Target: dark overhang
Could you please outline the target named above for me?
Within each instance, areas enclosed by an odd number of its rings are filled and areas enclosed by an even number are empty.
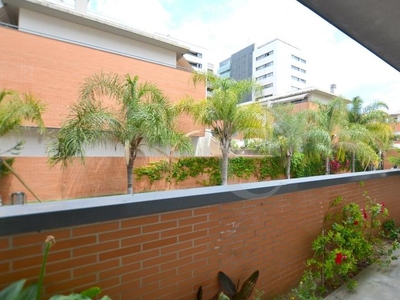
[[[297,0],[337,28],[379,57],[400,72],[400,0]]]

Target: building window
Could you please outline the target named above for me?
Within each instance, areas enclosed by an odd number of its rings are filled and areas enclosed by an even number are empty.
[[[291,68],[302,73],[306,73],[306,70],[303,69],[293,65],[291,65]]]
[[[191,55],[192,56],[199,57],[197,58],[202,58],[202,53],[196,52],[188,52],[187,54]]]
[[[302,83],[306,83],[306,80],[303,79],[295,76],[291,76],[291,79]]]
[[[256,77],[256,81],[259,81],[266,78],[271,77],[273,76],[273,72],[272,72],[265,74],[258,77]]]
[[[189,64],[193,67],[201,69],[202,68],[202,64],[200,63],[189,62]]]
[[[256,61],[258,61],[264,58],[273,54],[275,52],[272,50],[268,52],[261,55],[257,57],[256,56]]]
[[[262,69],[266,68],[273,65],[273,61],[269,62],[265,64],[261,65],[255,69],[257,70],[255,71],[258,71]]]
[[[299,87],[291,86],[291,91],[301,90],[300,89]]]
[[[270,83],[262,86],[263,89],[267,89],[273,87],[273,83]]]
[[[297,56],[293,55],[292,54],[292,58],[297,61],[304,63],[306,63],[306,60],[303,59]]]

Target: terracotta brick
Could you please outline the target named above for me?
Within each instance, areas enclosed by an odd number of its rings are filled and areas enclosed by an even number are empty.
[[[156,233],[143,234],[133,237],[125,238],[121,240],[121,246],[123,247],[127,246],[140,244],[145,243],[151,241],[158,240],[160,236],[160,233],[158,232],[154,232]]]
[[[170,254],[153,258],[151,259],[143,260],[142,263],[142,267],[145,268],[151,267],[155,265],[159,265],[164,262],[167,261],[171,261],[176,259],[178,255],[176,254],[178,253],[170,253]]]
[[[184,249],[189,248],[193,246],[193,242],[191,241],[185,241],[187,242],[175,244],[170,246],[164,247],[160,249],[162,255],[169,253],[178,251]]]
[[[97,243],[97,244],[90,247],[82,247],[71,250],[73,251],[73,257],[79,257],[89,255],[96,253],[103,252],[108,250],[115,249],[119,247],[119,241],[112,241],[108,242],[102,243]]]
[[[140,245],[133,245],[133,246],[118,248],[114,250],[106,252],[103,252],[99,254],[99,260],[104,260],[111,259],[115,257],[119,257],[127,255],[134,253],[140,252],[142,250],[141,249]]]
[[[185,219],[180,219],[179,222],[179,226],[183,226],[206,222],[208,221],[208,216],[206,215],[201,215],[203,216],[199,216]]]
[[[87,274],[86,276],[80,277],[74,277],[66,281],[62,281],[52,284],[47,285],[46,288],[46,292],[49,294],[55,294],[61,292],[61,293],[80,292],[95,285],[96,283],[96,274]]]
[[[98,273],[103,270],[106,270],[114,268],[119,266],[120,262],[119,258],[115,258],[110,260],[98,262],[99,263],[90,264],[90,266],[86,266],[75,268],[73,271],[73,276],[76,277],[82,276],[89,273]]]
[[[173,237],[169,238],[161,239],[160,240],[143,244],[143,250],[148,250],[161,247],[166,246],[177,243],[177,237]]]
[[[109,268],[105,268],[105,269],[99,272],[99,277],[100,279],[104,279],[113,277],[117,276],[121,278],[122,274],[126,274],[133,271],[142,269],[141,268],[141,264],[142,263],[138,262],[137,263],[127,264],[125,264]]]
[[[184,210],[182,211],[176,212],[163,214],[160,216],[162,222],[173,220],[178,220],[184,218],[192,217],[193,213],[193,210]]]
[[[5,249],[9,247],[10,243],[10,238],[8,237],[4,238],[0,238],[0,250],[3,249]]]
[[[123,220],[121,222],[121,228],[133,227],[142,226],[147,224],[158,223],[160,217],[157,215],[150,215],[152,216],[147,216],[136,218],[129,219]]]
[[[87,266],[97,262],[97,255],[93,254],[92,255],[83,257],[69,259],[69,260],[58,261],[52,262],[48,262],[46,266],[46,271],[47,273],[51,273],[56,272],[60,270],[64,270],[76,268],[76,267]]]
[[[12,243],[13,247],[16,247],[29,245],[37,243],[38,244],[44,244],[47,237],[47,236],[51,235],[55,237],[56,243],[60,240],[69,238],[71,235],[71,230],[69,229],[63,229],[61,230],[54,230],[46,232],[27,235],[17,236],[12,238]]]
[[[140,228],[131,228],[127,229],[121,230],[107,232],[105,233],[99,234],[99,242],[102,242],[112,240],[120,239],[122,238],[135,236],[140,234],[141,231]]]
[[[8,250],[0,250],[0,261],[4,260],[8,261],[9,260],[17,259],[23,257],[31,256],[35,256],[39,253],[42,253],[42,245],[40,245],[34,244],[36,245],[32,245],[24,247],[19,248],[15,248]]]
[[[167,221],[169,222],[165,222],[149,225],[143,226],[142,228],[142,232],[144,233],[148,233],[157,231],[158,232],[172,228],[176,228],[177,226],[177,221]]]
[[[122,282],[129,282],[138,278],[140,278],[152,275],[158,273],[160,269],[159,266],[156,266],[145,269],[133,270],[131,272],[123,274],[122,275]]]
[[[98,224],[94,225],[91,225],[76,227],[72,229],[72,233],[74,237],[78,236],[87,235],[93,235],[94,233],[98,233],[117,230],[119,229],[119,223],[117,222],[109,222],[107,223]]]
[[[129,264],[136,262],[140,262],[143,260],[148,259],[154,257],[158,257],[160,253],[159,249],[152,249],[154,250],[146,251],[141,251],[140,253],[130,254],[132,255],[127,255],[121,258],[121,263],[122,265]]]
[[[192,232],[192,226],[181,227],[180,225],[180,227],[168,230],[161,232],[161,238],[164,238],[179,235],[187,233]]]

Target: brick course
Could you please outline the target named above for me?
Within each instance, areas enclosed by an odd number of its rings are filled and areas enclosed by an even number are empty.
[[[55,235],[57,242],[50,252],[45,281],[45,295],[49,296],[55,293],[68,293],[99,285],[113,300],[132,299],[193,299],[199,285],[203,285],[204,299],[212,297],[218,289],[217,272],[221,270],[230,276],[235,283],[241,278],[241,282],[255,270],[260,270],[260,277],[256,287],[266,291],[267,300],[295,286],[300,278],[306,259],[312,256],[311,242],[320,232],[323,218],[331,201],[338,196],[343,196],[348,201],[364,202],[363,192],[367,191],[372,198],[379,202],[384,202],[392,217],[400,222],[400,208],[396,191],[398,175],[385,178],[366,180],[363,187],[357,182],[278,195],[262,199],[245,200],[229,203],[93,224],[4,237],[0,238],[0,289],[19,278],[28,278],[31,283],[38,274],[45,235]]]

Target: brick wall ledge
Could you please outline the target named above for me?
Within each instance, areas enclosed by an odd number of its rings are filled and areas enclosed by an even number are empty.
[[[245,199],[254,199],[312,189],[368,180],[400,175],[400,170],[377,171],[318,176],[311,177],[251,183],[188,189],[127,195],[108,196],[32,204],[0,206],[0,236],[4,236],[29,232],[88,224],[173,211],[237,201]]]

